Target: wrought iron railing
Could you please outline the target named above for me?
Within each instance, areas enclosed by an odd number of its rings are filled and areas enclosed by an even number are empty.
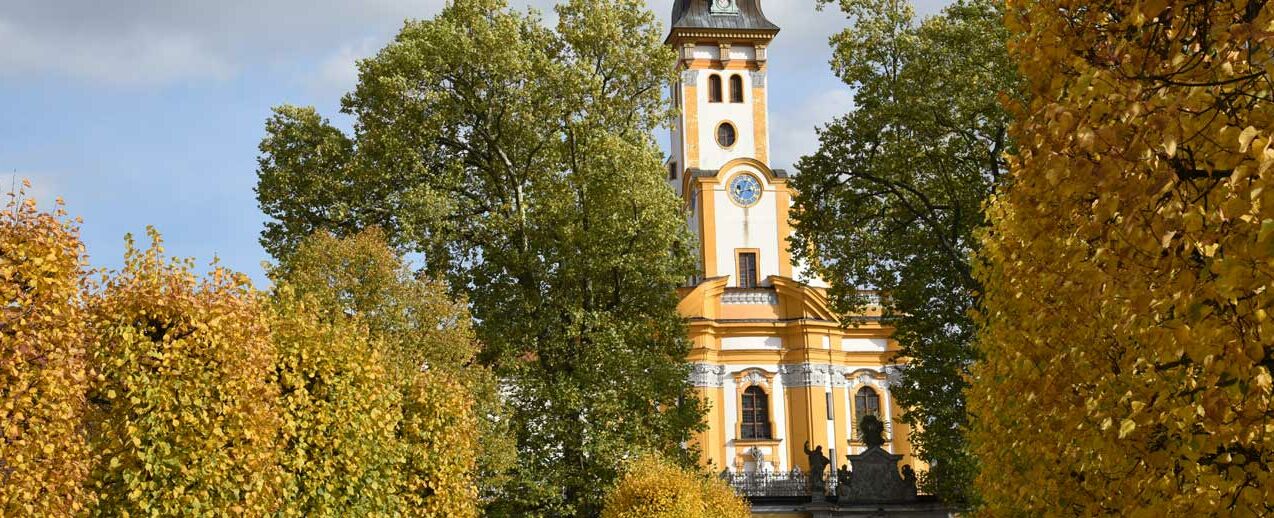
[[[729,471],[721,473],[721,478],[729,484],[739,495],[750,498],[761,497],[796,497],[807,496],[811,494],[807,475],[798,469],[786,472],[757,471],[745,472],[737,472]]]
[[[786,472],[761,471],[743,472],[725,471],[719,476],[740,495],[750,499],[763,498],[810,497],[815,493],[809,482],[810,475],[797,468]],[[823,489],[819,492],[826,496],[834,496],[840,482],[836,473],[829,469],[823,475]]]

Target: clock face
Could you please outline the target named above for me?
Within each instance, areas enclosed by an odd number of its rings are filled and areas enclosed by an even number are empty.
[[[744,173],[736,176],[729,182],[728,189],[731,198],[738,204],[747,207],[754,205],[760,200],[762,190],[760,182],[754,175]]]

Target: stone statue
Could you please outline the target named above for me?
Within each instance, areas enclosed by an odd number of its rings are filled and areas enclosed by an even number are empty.
[[[886,428],[879,418],[873,415],[866,415],[860,421],[859,432],[861,440],[869,447],[860,454],[847,456],[852,466],[852,483],[845,492],[837,492],[838,500],[841,504],[852,503],[883,503],[916,501],[917,496],[915,486],[916,475],[910,466],[902,466],[901,475],[898,465],[904,456],[890,453],[881,447],[885,444],[884,432]]]
[[[917,487],[917,476],[913,468],[909,465],[903,465],[901,469],[901,475],[904,482],[908,487],[912,494],[915,494]]]
[[[822,446],[817,446],[812,452],[809,448],[809,442],[806,441],[803,446],[804,452],[808,457],[810,472],[809,482],[812,489],[818,491],[826,490],[823,479],[824,474],[831,463],[831,460],[823,454]]]
[[[837,473],[837,480],[839,485],[844,486],[849,486],[851,482],[852,474],[847,465],[843,464],[839,469]]]
[[[869,448],[880,448],[884,443],[884,426],[880,419],[874,415],[868,414],[861,419],[859,428],[862,440]]]

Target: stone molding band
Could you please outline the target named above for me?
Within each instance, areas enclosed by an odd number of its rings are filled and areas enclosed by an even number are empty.
[[[802,363],[779,365],[779,372],[782,385],[789,388],[806,387],[847,387],[872,386],[886,391],[893,380],[897,379],[894,369],[888,368],[883,372],[870,369],[852,369],[848,367],[823,364]],[[694,387],[709,388],[723,388],[727,370],[726,366],[696,363],[691,366],[690,381]],[[739,372],[750,370],[746,368]]]

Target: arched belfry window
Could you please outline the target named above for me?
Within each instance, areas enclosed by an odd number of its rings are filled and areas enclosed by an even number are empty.
[[[745,389],[742,399],[742,420],[741,439],[772,439],[768,411],[768,396],[760,386],[752,386]]]
[[[714,74],[709,77],[708,93],[709,95],[709,102],[717,103],[722,102],[723,96],[721,76]]]
[[[744,102],[743,81],[741,76],[737,74],[730,77],[730,99],[732,103],[740,103]]]
[[[867,387],[863,387],[856,392],[855,401],[856,421],[869,414],[873,415],[880,416],[880,397],[874,389]]]

